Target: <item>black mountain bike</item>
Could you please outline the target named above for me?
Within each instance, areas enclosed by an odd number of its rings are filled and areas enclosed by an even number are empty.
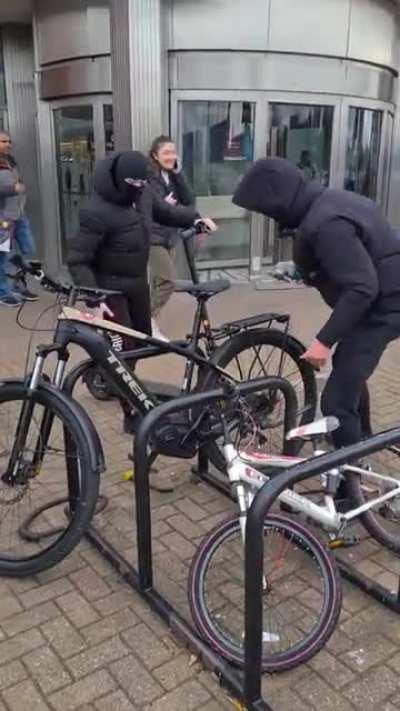
[[[72,308],[77,300],[91,301],[94,306],[101,303],[110,292],[67,286],[46,276],[38,262],[25,262],[20,258],[16,278],[22,278],[28,273],[36,276],[44,288],[63,297],[67,301],[59,316],[52,344],[37,346],[33,370],[25,379],[3,381],[0,386],[0,574],[19,576],[33,574],[50,567],[65,557],[81,539],[93,516],[99,491],[99,474],[105,469],[101,442],[92,422],[83,408],[62,390],[70,343],[80,346],[101,369],[121,400],[143,416],[159,404],[157,399],[126,365],[111,345],[105,333],[109,331],[128,335],[143,345],[132,353],[136,359],[170,352],[194,362],[199,372],[197,390],[207,389],[235,380],[224,369],[181,344],[161,342],[141,333]],[[154,453],[191,459],[201,447],[219,450],[215,443],[219,437],[223,443],[223,433],[211,410],[196,408],[186,415],[176,415],[162,421],[152,436],[151,448]],[[256,444],[253,431],[256,423],[260,443],[268,444],[268,417],[272,418],[279,402],[276,389],[268,389],[267,378],[253,378],[253,393],[245,397],[251,441]],[[239,407],[235,399],[223,409],[233,441],[245,443],[248,425],[241,416],[243,404]],[[41,528],[36,537],[21,535],[31,521],[41,512]],[[52,354],[57,357],[51,384],[44,371],[45,363]],[[65,525],[59,527],[60,517],[67,501]]]
[[[290,318],[288,314],[264,313],[225,323],[218,327],[212,327],[207,309],[207,302],[220,293],[229,289],[231,285],[227,278],[200,282],[195,260],[194,238],[197,232],[196,227],[180,233],[181,234],[192,281],[177,281],[176,291],[191,294],[197,302],[191,333],[179,345],[185,348],[188,356],[181,388],[164,388],[159,384],[147,383],[147,388],[162,400],[190,393],[196,385],[195,379],[197,364],[191,356],[197,352],[227,372],[238,382],[260,377],[275,376],[287,379],[296,390],[299,424],[307,424],[315,419],[317,400],[317,388],[314,368],[301,358],[305,350],[303,344],[289,332]],[[118,396],[107,381],[99,364],[88,361],[82,377],[91,394],[98,400],[109,400]],[[225,472],[226,466],[223,454],[222,440],[218,440],[210,445],[209,455],[212,462],[220,471]],[[132,361],[133,352],[122,351],[120,332],[110,331],[108,335],[113,346],[119,350],[121,359]],[[134,357],[151,357],[151,352],[145,351]],[[259,411],[263,408],[261,400]]]

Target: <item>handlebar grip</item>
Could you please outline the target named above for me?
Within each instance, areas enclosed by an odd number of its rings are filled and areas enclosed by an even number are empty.
[[[200,221],[195,225],[187,229],[180,231],[180,235],[183,240],[187,240],[199,234],[209,234],[210,231],[203,222]]]

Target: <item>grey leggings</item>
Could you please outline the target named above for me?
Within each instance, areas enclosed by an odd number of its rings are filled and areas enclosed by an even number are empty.
[[[151,312],[153,316],[157,316],[169,299],[174,291],[176,278],[175,259],[175,250],[156,245],[150,247],[149,268],[151,299]]]

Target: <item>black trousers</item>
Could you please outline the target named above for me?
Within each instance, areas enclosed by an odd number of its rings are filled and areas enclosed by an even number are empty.
[[[366,436],[371,434],[369,411],[369,395],[367,385],[368,380],[376,368],[388,344],[400,335],[400,317],[399,326],[377,321],[366,322],[355,328],[353,332],[339,343],[334,354],[332,371],[324,389],[321,400],[321,409],[324,416],[336,416],[340,422],[340,428],[333,433],[333,440],[336,447],[340,447],[356,443]]]
[[[123,325],[134,329],[146,334],[151,335],[151,322],[150,293],[147,278],[132,279],[128,289],[125,289],[123,295],[111,296],[107,298],[107,304],[114,314],[112,320]],[[123,336],[123,350],[131,350],[140,345],[135,339],[128,336]]]
[[[151,324],[150,291],[147,277],[132,279],[122,295],[111,296],[107,298],[107,304],[114,314],[111,320],[115,322],[149,335],[152,335]],[[133,350],[143,344],[141,342],[128,336],[123,336],[123,350]],[[131,408],[125,401],[121,399],[120,404],[125,417],[126,418],[132,414]],[[119,288],[115,284],[108,282],[102,286],[105,288]],[[135,360],[127,361],[128,366],[134,371],[136,362]]]

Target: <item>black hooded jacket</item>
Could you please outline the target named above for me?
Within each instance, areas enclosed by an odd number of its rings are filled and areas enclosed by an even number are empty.
[[[281,159],[264,159],[256,162],[240,183],[233,198],[234,203],[249,210],[254,210],[274,219],[282,225],[297,230],[294,248],[294,260],[306,283],[317,288],[333,311],[328,321],[317,336],[322,343],[330,347],[349,334],[360,321],[382,319],[398,329],[400,325],[400,236],[389,224],[379,208],[373,201],[352,192],[327,189],[314,182],[307,182],[300,171],[288,161]]]
[[[187,184],[185,177],[182,172],[177,173],[173,171],[168,171],[169,184],[165,181],[160,171],[155,171],[150,180],[150,186],[154,195],[163,201],[171,193],[176,200],[178,205],[190,207],[194,209],[195,205],[195,198],[194,194]],[[178,234],[176,228],[169,227],[164,224],[158,224],[154,222],[152,227],[151,244],[157,246],[162,246],[168,249],[173,248],[178,241]]]
[[[187,228],[192,225],[197,216],[196,211],[190,207],[182,207],[172,206],[152,193],[148,186],[139,191],[125,182],[125,178],[135,178],[146,177],[148,170],[148,160],[141,154],[132,150],[100,160],[95,167],[94,191],[87,203],[80,211],[80,224],[76,235],[68,241],[68,255],[67,262],[75,284],[93,287],[113,288],[129,293],[133,278],[146,277],[151,232],[153,219],[169,226]]]

